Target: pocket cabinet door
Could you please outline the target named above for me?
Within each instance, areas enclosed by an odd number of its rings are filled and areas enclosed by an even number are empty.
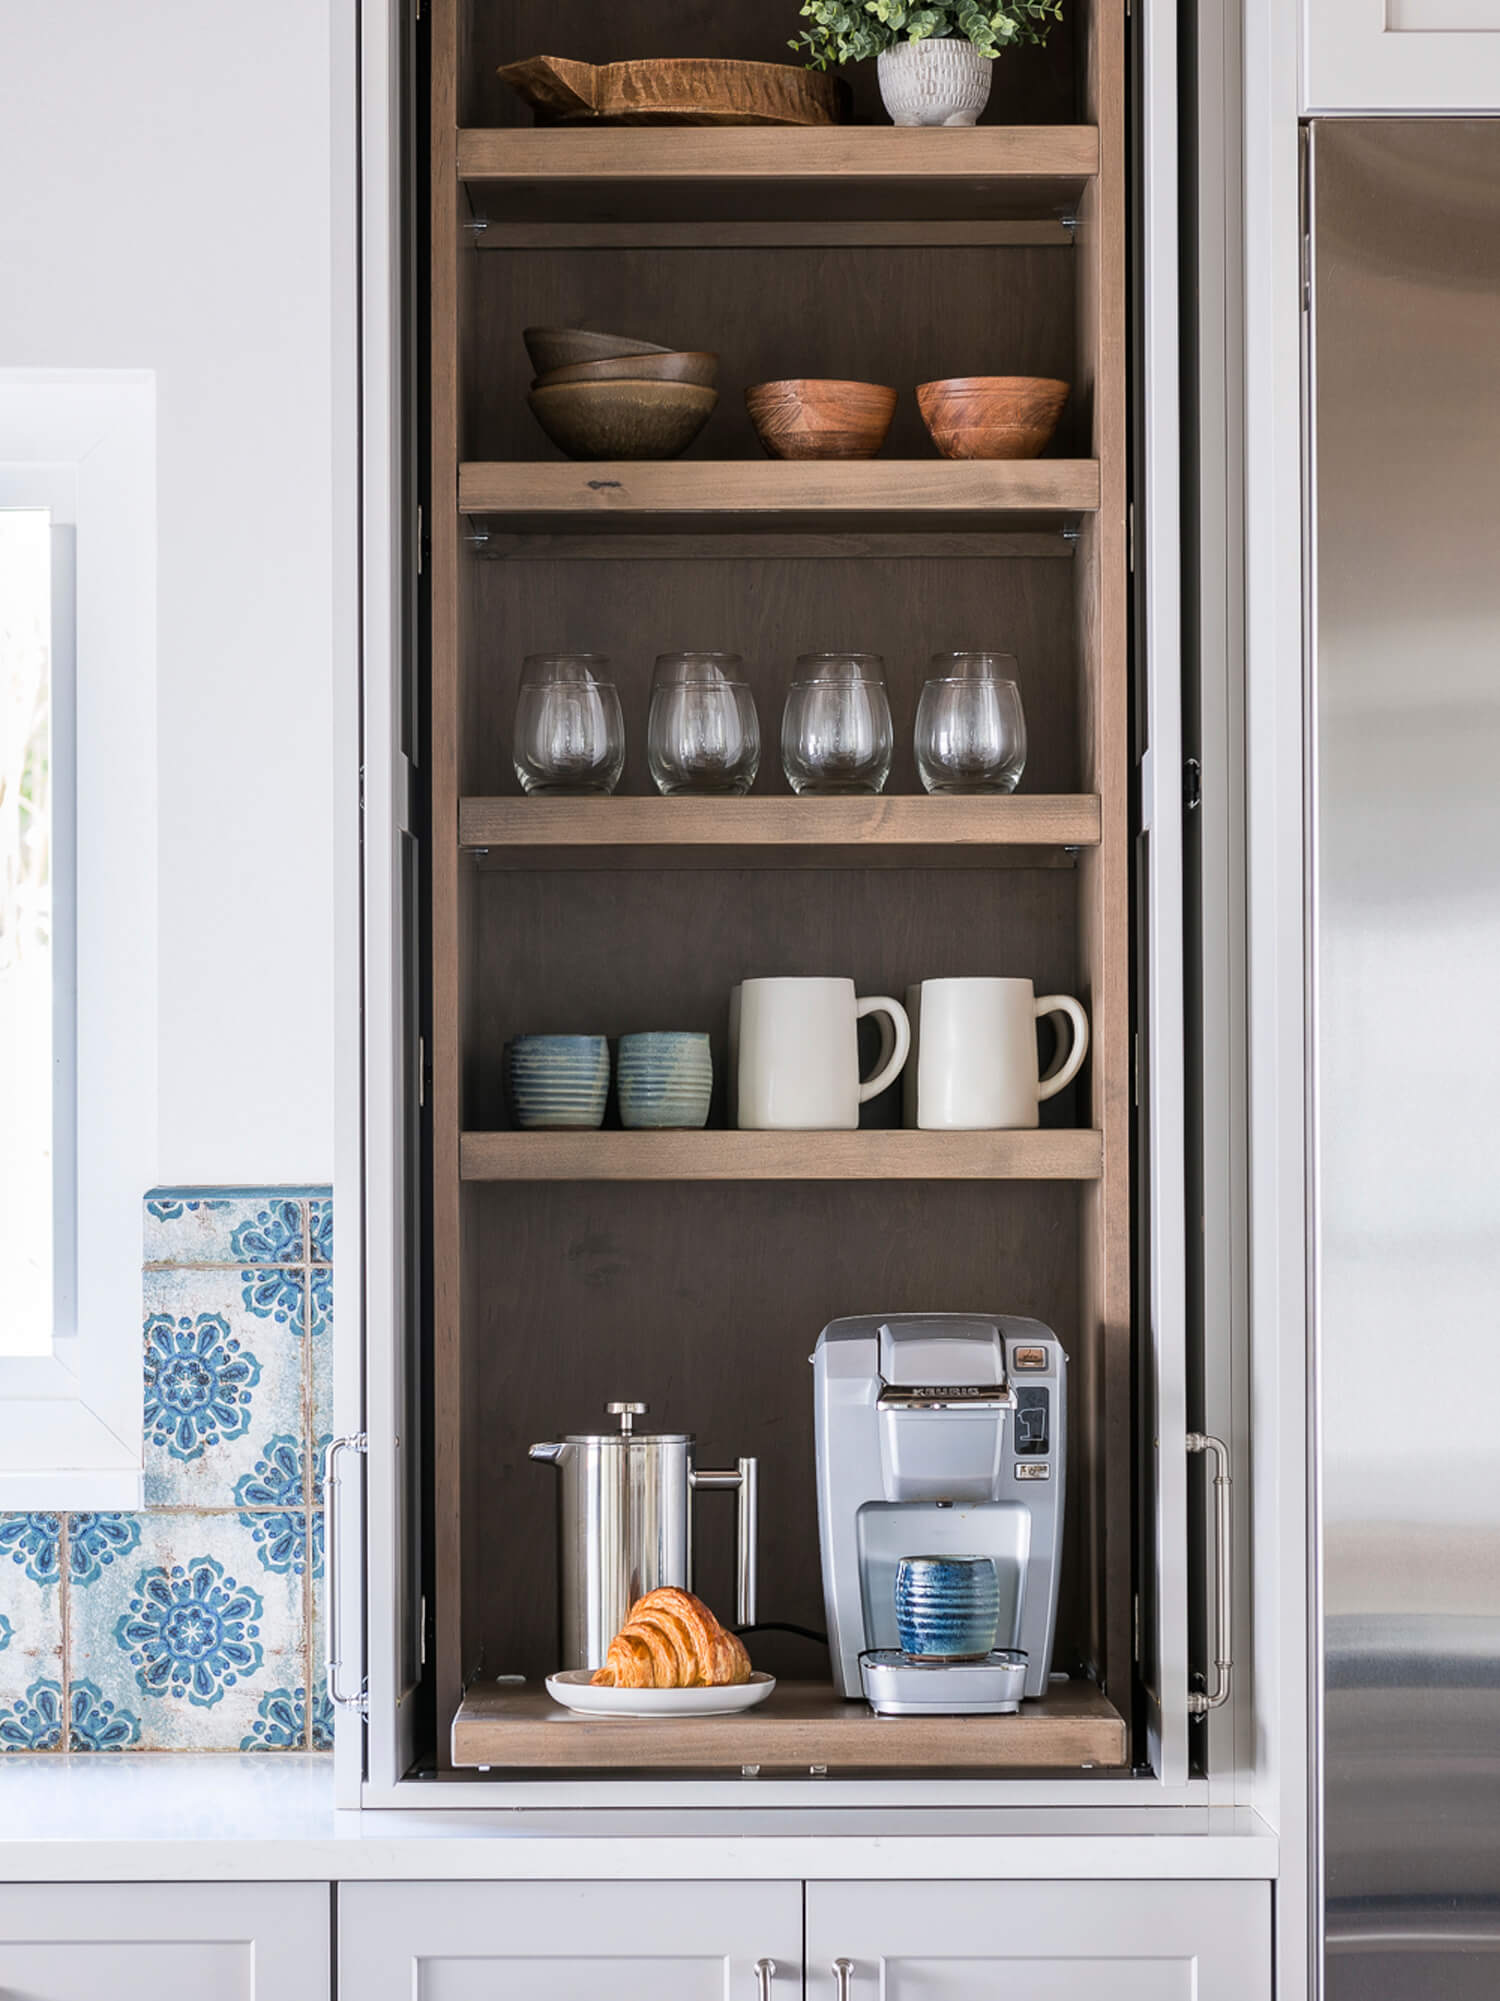
[[[802,2001],[802,1891],[799,1883],[588,1882],[352,1884],[341,1889],[339,1901],[340,1992],[365,2001],[491,2001],[508,1994],[530,2001],[780,2001]]]
[[[1271,2001],[1269,1885],[1256,1882],[1074,1882],[809,1883],[806,1908],[807,2001],[989,2001],[1003,1994],[1035,2001]]]
[[[329,1893],[327,1884],[53,1884],[0,1887],[0,1995],[11,2001],[209,2001],[328,2001],[330,1989]]]

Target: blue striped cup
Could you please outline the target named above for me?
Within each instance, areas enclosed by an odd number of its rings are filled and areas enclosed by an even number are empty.
[[[605,1114],[610,1076],[608,1040],[601,1035],[535,1035],[516,1038],[506,1046],[506,1076],[515,1125],[526,1130],[591,1129],[601,1127]]]
[[[999,1620],[999,1581],[993,1559],[977,1555],[918,1555],[900,1559],[895,1586],[895,1606],[899,1644],[904,1654],[920,1659],[963,1660],[983,1657],[995,1647]]]
[[[709,1035],[703,1032],[665,1031],[623,1035],[618,1041],[616,1077],[621,1124],[634,1129],[687,1129],[704,1127],[709,1115],[713,1074]]]

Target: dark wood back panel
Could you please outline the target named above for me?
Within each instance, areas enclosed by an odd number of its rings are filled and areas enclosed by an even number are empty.
[[[979,974],[1030,977],[1039,992],[1079,992],[1075,948],[1076,874],[1070,870],[885,870],[481,871],[471,864],[466,897],[471,960],[470,1031],[466,1044],[464,1119],[469,1130],[507,1125],[501,1059],[506,1039],[522,1033],[621,1033],[673,1028],[707,1030],[713,1038],[716,1084],[712,1123],[726,1123],[723,1082],[729,989],[745,976],[836,975],[854,979],[858,993],[903,996],[906,985],[922,978]],[[1088,1065],[1078,1080],[1041,1108],[1046,1125],[1080,1124]],[[861,1108],[866,1125],[900,1125],[899,1084]],[[657,1188],[642,1199],[669,1203],[670,1191]]]
[[[640,0],[562,0],[475,1],[462,116],[468,124],[532,124],[532,110],[494,74],[499,65],[543,53],[599,63],[655,56],[708,56],[787,63],[800,60],[787,46],[803,28],[795,0]],[[1075,68],[1081,0],[1075,0],[1043,49],[1024,49],[998,61],[983,123],[1072,123],[1078,115]],[[856,123],[885,123],[874,61],[843,71],[852,93],[851,115]]]
[[[911,749],[916,704],[933,652],[986,647],[1014,654],[1028,725],[1028,764],[1021,784],[1028,793],[1082,790],[1073,624],[1074,562],[1022,557],[997,561],[827,558],[820,560],[474,561],[475,610],[461,749],[464,789],[473,794],[518,793],[510,753],[521,660],[531,652],[585,650],[609,655],[625,713],[627,761],[622,791],[650,793],[645,744],[653,663],[658,652],[719,649],[743,654],[763,737],[757,792],[786,792],[778,749],[781,715],[795,657],[800,653],[848,648],[878,652],[884,657],[895,735],[891,792],[920,791]]]
[[[1070,1184],[789,1184],[476,1186],[466,1188],[465,1339],[477,1354],[477,1392],[466,1410],[466,1453],[478,1467],[480,1563],[465,1610],[465,1631],[480,1644],[485,1672],[542,1676],[559,1664],[555,1471],[526,1457],[531,1442],[606,1428],[605,1403],[629,1398],[651,1404],[641,1428],[693,1432],[701,1467],[732,1466],[741,1454],[760,1459],[760,1617],[824,1628],[815,1492],[810,1354],[821,1327],[844,1312],[940,1309],[1014,1312],[1042,1318],[1073,1352],[1077,1336],[1078,1190]],[[1070,1482],[1057,1660],[1069,1665],[1087,1631],[1090,1469],[1075,1462]],[[733,1613],[733,1497],[701,1496],[698,1586],[723,1617]],[[773,1672],[822,1676],[822,1652],[797,1639],[767,1634],[753,1643],[755,1661]]]
[[[581,326],[719,355],[718,406],[686,457],[718,459],[763,456],[743,402],[746,385],[791,377],[824,377],[881,382],[901,392],[883,457],[937,457],[916,405],[915,385],[952,376],[1031,374],[1072,380],[1075,362],[1074,251],[1071,247],[861,247],[497,251],[474,256],[474,350],[465,456],[475,459],[551,459],[559,457],[525,403],[532,369],[520,334],[527,325]],[[1085,425],[1067,410],[1047,456],[1087,456]]]

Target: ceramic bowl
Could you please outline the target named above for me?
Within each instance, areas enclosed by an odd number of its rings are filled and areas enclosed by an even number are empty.
[[[895,1602],[898,1637],[901,1651],[918,1659],[964,1660],[984,1656],[996,1646],[999,1612],[999,1583],[994,1561],[989,1557],[973,1555],[921,1555],[902,1558],[896,1571]]]
[[[512,1114],[517,1127],[524,1130],[598,1129],[603,1123],[608,1095],[610,1068],[607,1038],[597,1035],[535,1035],[516,1038],[506,1046],[505,1073]]]
[[[1037,457],[1052,440],[1069,393],[1069,383],[1045,378],[972,377],[932,382],[917,387],[917,398],[923,419],[940,453],[947,458],[1019,460]]]
[[[745,391],[747,409],[762,444],[769,456],[782,459],[868,459],[876,455],[886,439],[898,397],[895,389],[868,383],[836,380],[792,379],[754,385]]]
[[[580,460],[662,460],[676,457],[692,443],[717,404],[717,391],[693,383],[618,381],[562,384],[537,388],[528,397],[529,405],[547,436],[569,457]]]
[[[578,363],[553,369],[532,383],[533,388],[578,382],[613,381],[678,381],[713,387],[717,377],[719,356],[715,353],[694,351],[677,351],[658,354],[625,356]]]
[[[630,1034],[619,1039],[616,1063],[617,1092],[622,1126],[635,1129],[701,1129],[708,1120],[713,1074],[709,1035],[701,1032],[667,1031]]]
[[[579,329],[548,327],[532,327],[524,330],[523,337],[535,374],[539,376],[557,368],[623,356],[664,353],[670,351],[659,344]]]

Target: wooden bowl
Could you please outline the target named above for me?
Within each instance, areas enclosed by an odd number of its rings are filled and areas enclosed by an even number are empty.
[[[522,332],[535,374],[539,377],[555,369],[575,364],[632,355],[664,353],[670,351],[661,345],[624,337],[578,329],[547,327],[530,327]]]
[[[875,456],[885,441],[897,401],[896,389],[868,383],[836,380],[792,379],[753,385],[745,391],[747,410],[762,444],[771,457],[783,459],[867,459]]]
[[[632,355],[579,363],[552,369],[532,383],[533,388],[578,382],[622,380],[687,382],[706,387],[715,386],[719,355],[710,352],[670,351],[657,354]]]
[[[922,417],[941,455],[955,459],[1030,459],[1040,454],[1053,437],[1069,393],[1068,382],[1042,378],[1012,377],[953,378],[920,385],[916,393]]]
[[[528,404],[548,437],[569,457],[581,460],[655,460],[675,458],[692,443],[718,403],[715,389],[692,383],[629,380],[545,385],[531,391]]]

